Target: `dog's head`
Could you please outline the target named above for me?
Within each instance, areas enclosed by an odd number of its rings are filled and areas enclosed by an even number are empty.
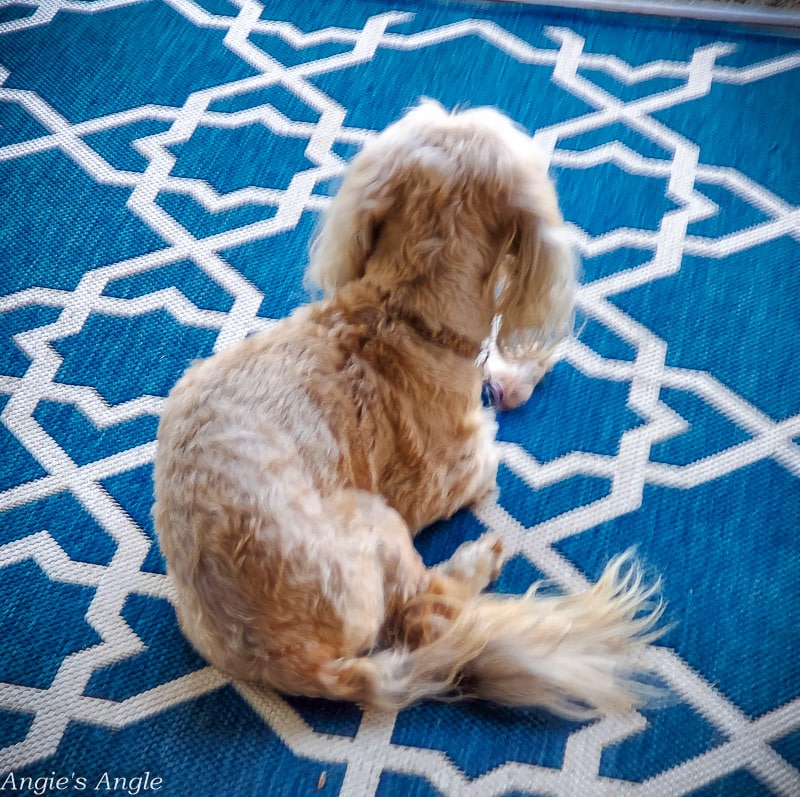
[[[393,295],[427,287],[443,301],[455,301],[465,292],[480,304],[482,317],[500,316],[497,341],[500,350],[508,359],[526,359],[547,351],[572,331],[575,266],[555,193],[540,152],[530,137],[499,112],[488,107],[449,113],[434,102],[425,101],[370,141],[352,161],[313,246],[307,278],[330,294],[349,282],[375,273],[380,262],[380,278]]]

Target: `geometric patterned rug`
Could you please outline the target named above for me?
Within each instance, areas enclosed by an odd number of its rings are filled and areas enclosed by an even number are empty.
[[[475,795],[725,795],[800,795],[800,59],[799,40],[773,31],[510,4],[476,5],[409,0],[232,0],[0,0],[0,794],[315,795]],[[511,557],[493,589],[516,594],[543,577],[564,592],[586,587],[612,556],[634,545],[649,572],[661,575],[672,628],[648,655],[672,695],[667,705],[583,724],[479,703],[423,704],[393,715],[317,700],[289,698],[230,681],[199,658],[179,632],[150,516],[155,432],[164,397],[191,360],[223,348],[306,302],[302,281],[310,237],[352,154],[423,94],[451,106],[496,105],[533,133],[547,155],[582,268],[579,333],[527,405],[500,418],[501,462],[498,500],[422,532],[417,547],[431,564],[488,528],[502,536]]]

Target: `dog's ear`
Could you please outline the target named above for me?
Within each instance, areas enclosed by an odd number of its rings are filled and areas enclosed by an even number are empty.
[[[529,171],[512,196],[509,214],[513,227],[505,256],[497,269],[499,278],[495,285],[496,308],[500,321],[497,337],[498,348],[506,359],[518,361],[546,357],[559,342],[571,334],[574,321],[574,299],[576,284],[576,262],[558,206],[555,191],[544,169],[538,167]]]
[[[340,188],[326,212],[319,232],[311,247],[311,257],[305,280],[331,294],[345,284],[363,276],[366,263],[374,247],[381,222],[393,202],[392,184],[394,171],[391,163],[386,161],[383,142],[380,138],[367,143],[349,165]]]

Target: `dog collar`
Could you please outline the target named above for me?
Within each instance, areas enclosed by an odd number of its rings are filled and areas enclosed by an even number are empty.
[[[474,342],[467,337],[448,328],[444,327],[434,330],[420,317],[404,313],[391,312],[391,316],[410,327],[416,334],[427,341],[448,349],[458,355],[472,359],[476,359],[481,352],[481,345]]]
[[[346,305],[340,305],[347,315],[357,319],[376,329],[386,320],[402,324],[409,328],[419,337],[428,342],[447,349],[460,356],[476,361],[482,350],[481,342],[477,343],[466,336],[444,326],[434,329],[420,316],[407,312],[401,307],[392,306],[389,295],[378,292],[374,305],[346,310]]]

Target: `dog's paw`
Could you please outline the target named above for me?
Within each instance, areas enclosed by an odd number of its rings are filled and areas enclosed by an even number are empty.
[[[484,549],[484,557],[483,559],[486,570],[487,583],[493,581],[499,576],[505,562],[504,551],[504,543],[500,537],[491,533],[485,533],[474,543]]]
[[[496,534],[486,533],[477,540],[463,543],[442,567],[449,577],[473,584],[476,591],[481,590],[498,577],[504,563],[503,550],[503,542]]]

